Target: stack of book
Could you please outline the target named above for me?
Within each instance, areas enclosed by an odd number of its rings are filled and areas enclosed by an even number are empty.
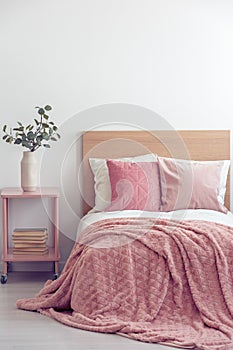
[[[37,255],[43,255],[48,253],[48,249],[47,240],[48,236],[46,228],[24,228],[22,229],[16,229],[14,230],[12,235],[13,245],[13,254],[32,255],[36,254]]]

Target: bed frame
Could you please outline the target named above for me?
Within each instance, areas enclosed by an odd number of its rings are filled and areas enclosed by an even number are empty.
[[[122,131],[88,131],[84,133],[82,138],[83,144],[83,161],[81,171],[83,175],[83,214],[86,214],[94,205],[94,179],[89,165],[88,158],[92,157],[101,158],[114,158],[141,155],[151,152],[156,153],[161,156],[171,157],[184,159],[201,160],[219,160],[230,159],[230,130],[186,130],[178,131],[172,130],[166,131],[162,130],[158,131],[129,131],[124,130]],[[230,173],[228,176],[225,200],[225,206],[230,210]]]

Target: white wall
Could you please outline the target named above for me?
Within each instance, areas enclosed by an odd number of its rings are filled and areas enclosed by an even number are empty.
[[[233,129],[232,113],[233,109],[232,87],[233,77],[233,2],[229,0],[42,0],[20,0],[6,1],[0,0],[0,67],[1,71],[0,122],[15,126],[17,119],[29,123],[35,115],[34,106],[39,105],[50,104],[54,107],[53,118],[60,127],[62,140],[44,153],[38,150],[38,158],[42,158],[41,181],[42,185],[58,185],[61,189],[61,211],[60,215],[62,250],[62,262],[66,259],[72,246],[81,210],[80,205],[80,196],[77,180],[77,170],[81,157],[81,151],[79,147],[79,136],[81,131],[99,126],[107,128],[150,127],[155,130],[160,124],[156,116],[160,115],[171,128],[180,129]],[[0,188],[20,185],[19,166],[22,150],[19,146],[10,146],[1,141],[0,145],[1,165]]]

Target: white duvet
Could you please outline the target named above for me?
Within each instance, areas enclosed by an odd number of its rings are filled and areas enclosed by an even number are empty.
[[[89,213],[82,218],[80,222],[78,230],[77,237],[78,238],[81,231],[90,225],[101,220],[113,218],[139,217],[156,218],[176,220],[203,220],[211,222],[214,222],[233,227],[233,215],[230,211],[227,214],[211,210],[199,209],[188,209],[184,210],[180,210],[168,212],[154,212],[135,210],[114,211],[110,212],[105,212]]]

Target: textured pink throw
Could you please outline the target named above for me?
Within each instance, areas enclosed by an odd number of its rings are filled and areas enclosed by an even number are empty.
[[[233,229],[219,224],[197,221],[180,222],[140,218],[132,219],[104,220],[87,229],[81,239],[81,243],[76,244],[60,277],[54,281],[48,281],[35,298],[17,300],[17,307],[27,310],[36,310],[67,325],[91,331],[115,333],[146,342],[158,342],[186,348],[205,350],[233,350]]]

